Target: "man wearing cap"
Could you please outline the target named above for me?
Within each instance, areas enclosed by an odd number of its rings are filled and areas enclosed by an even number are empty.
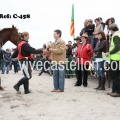
[[[74,38],[75,42],[73,45],[72,53],[73,57],[73,60],[76,61],[77,54],[77,50],[78,46],[81,42],[81,40],[80,36],[76,36],[78,37]],[[76,68],[74,72],[73,70],[73,74],[77,73],[76,72]]]
[[[80,43],[81,43],[81,39],[80,36],[78,36],[75,38],[73,39],[77,42],[73,44],[74,47],[72,51],[73,58],[76,59],[77,52],[77,48]]]
[[[74,47],[72,51],[73,58],[76,59],[77,52],[77,48],[78,46],[81,42],[80,36],[78,36],[75,38],[73,39],[77,42],[75,44],[74,42]]]
[[[81,41],[80,36],[78,36],[75,38],[73,39],[77,41],[76,42],[78,41],[80,44]]]
[[[110,52],[106,53],[106,56],[109,56],[110,54],[111,64],[111,70],[110,75],[111,73],[111,79],[113,80],[112,91],[111,93],[106,93],[109,95],[113,97],[120,97],[120,31],[117,30],[119,30],[117,25],[114,23],[112,24],[111,24],[109,28],[112,34],[112,37],[110,45]]]
[[[81,38],[82,37],[78,36],[75,38],[73,39],[76,41],[77,47],[81,42]]]

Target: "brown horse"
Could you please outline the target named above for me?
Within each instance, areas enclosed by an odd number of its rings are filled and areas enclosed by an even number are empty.
[[[14,45],[17,45],[19,41],[19,38],[18,29],[12,25],[12,28],[5,28],[0,31],[0,47],[2,47],[7,41],[11,41]]]
[[[0,31],[0,50],[2,47],[7,41],[11,41],[13,44],[17,46],[18,42],[19,42],[19,38],[18,29],[12,25],[12,28],[5,28]],[[4,90],[1,85],[1,77],[0,80],[0,90]]]

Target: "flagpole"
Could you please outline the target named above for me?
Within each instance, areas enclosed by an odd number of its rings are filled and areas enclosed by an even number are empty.
[[[71,26],[70,33],[73,38],[73,43],[75,43],[74,38],[75,38],[75,34],[74,21],[74,4],[72,4],[72,9],[71,22]]]
[[[75,17],[74,18],[74,30],[73,39],[73,43],[75,43],[75,39],[74,41],[75,35]],[[73,14],[75,15],[74,10],[74,3],[73,6]]]
[[[75,39],[74,41],[75,36],[73,34],[73,43],[75,43]]]

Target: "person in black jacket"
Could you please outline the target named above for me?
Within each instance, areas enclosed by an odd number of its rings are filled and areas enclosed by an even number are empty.
[[[71,75],[70,75],[72,71],[71,72],[70,65],[70,64],[72,60],[72,51],[71,46],[67,44],[66,47],[66,59],[68,62],[66,64],[66,68],[65,75],[66,73],[65,78],[70,78]]]
[[[5,51],[1,49],[0,52],[0,62],[2,73],[3,75],[4,71],[4,61],[3,56],[5,52]]]
[[[12,63],[14,68],[14,73],[18,73],[18,59],[16,58],[14,59],[12,59]],[[13,54],[14,52],[14,50],[16,49],[12,49]]]
[[[82,36],[85,32],[86,28],[88,24],[88,20],[86,19],[84,22],[84,27],[81,31],[79,35]]]
[[[14,58],[18,57],[19,60],[21,64],[23,69],[24,77],[20,79],[16,85],[14,85],[14,89],[19,93],[20,93],[19,88],[22,84],[24,85],[24,89],[25,93],[26,94],[30,93],[29,88],[29,80],[31,79],[32,75],[31,67],[30,66],[29,62],[33,60],[31,54],[38,54],[44,52],[41,50],[36,50],[36,49],[31,47],[28,42],[29,37],[29,33],[27,32],[23,32],[20,37],[21,41],[18,45],[18,47],[15,51],[12,56],[12,58]]]
[[[98,82],[99,80],[98,84],[99,83],[97,88],[94,89],[99,90],[105,90],[105,74],[104,65],[104,61],[102,57],[102,52],[104,52],[105,54],[106,50],[106,38],[104,32],[100,31],[102,32],[99,32],[97,33],[98,37],[98,41],[96,46],[94,50],[94,51],[96,55],[96,60],[97,66],[96,64],[97,71]]]
[[[90,43],[92,46],[93,49],[94,45],[94,38],[93,34],[95,27],[95,25],[94,25],[92,20],[90,18],[88,21],[88,25],[86,26],[85,33],[87,33],[89,37],[90,41]]]
[[[72,57],[72,50],[70,46],[68,45],[66,45],[66,58],[68,58]]]
[[[3,51],[0,47],[0,64],[1,70],[3,66],[2,65],[3,55]],[[4,90],[2,86],[1,85],[1,76],[0,78],[0,90]]]
[[[112,97],[120,97],[120,35],[119,37],[120,32],[117,24],[114,23],[110,25],[109,28],[110,31],[112,35],[112,37],[110,45],[110,51],[106,53],[106,57],[110,56],[110,61],[111,59],[110,64],[110,75],[112,82],[112,92],[108,93],[106,93]]]

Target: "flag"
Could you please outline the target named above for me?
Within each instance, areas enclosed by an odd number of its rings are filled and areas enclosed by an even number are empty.
[[[72,4],[72,12],[71,21],[71,25],[70,32],[71,36],[74,36],[74,4]]]

